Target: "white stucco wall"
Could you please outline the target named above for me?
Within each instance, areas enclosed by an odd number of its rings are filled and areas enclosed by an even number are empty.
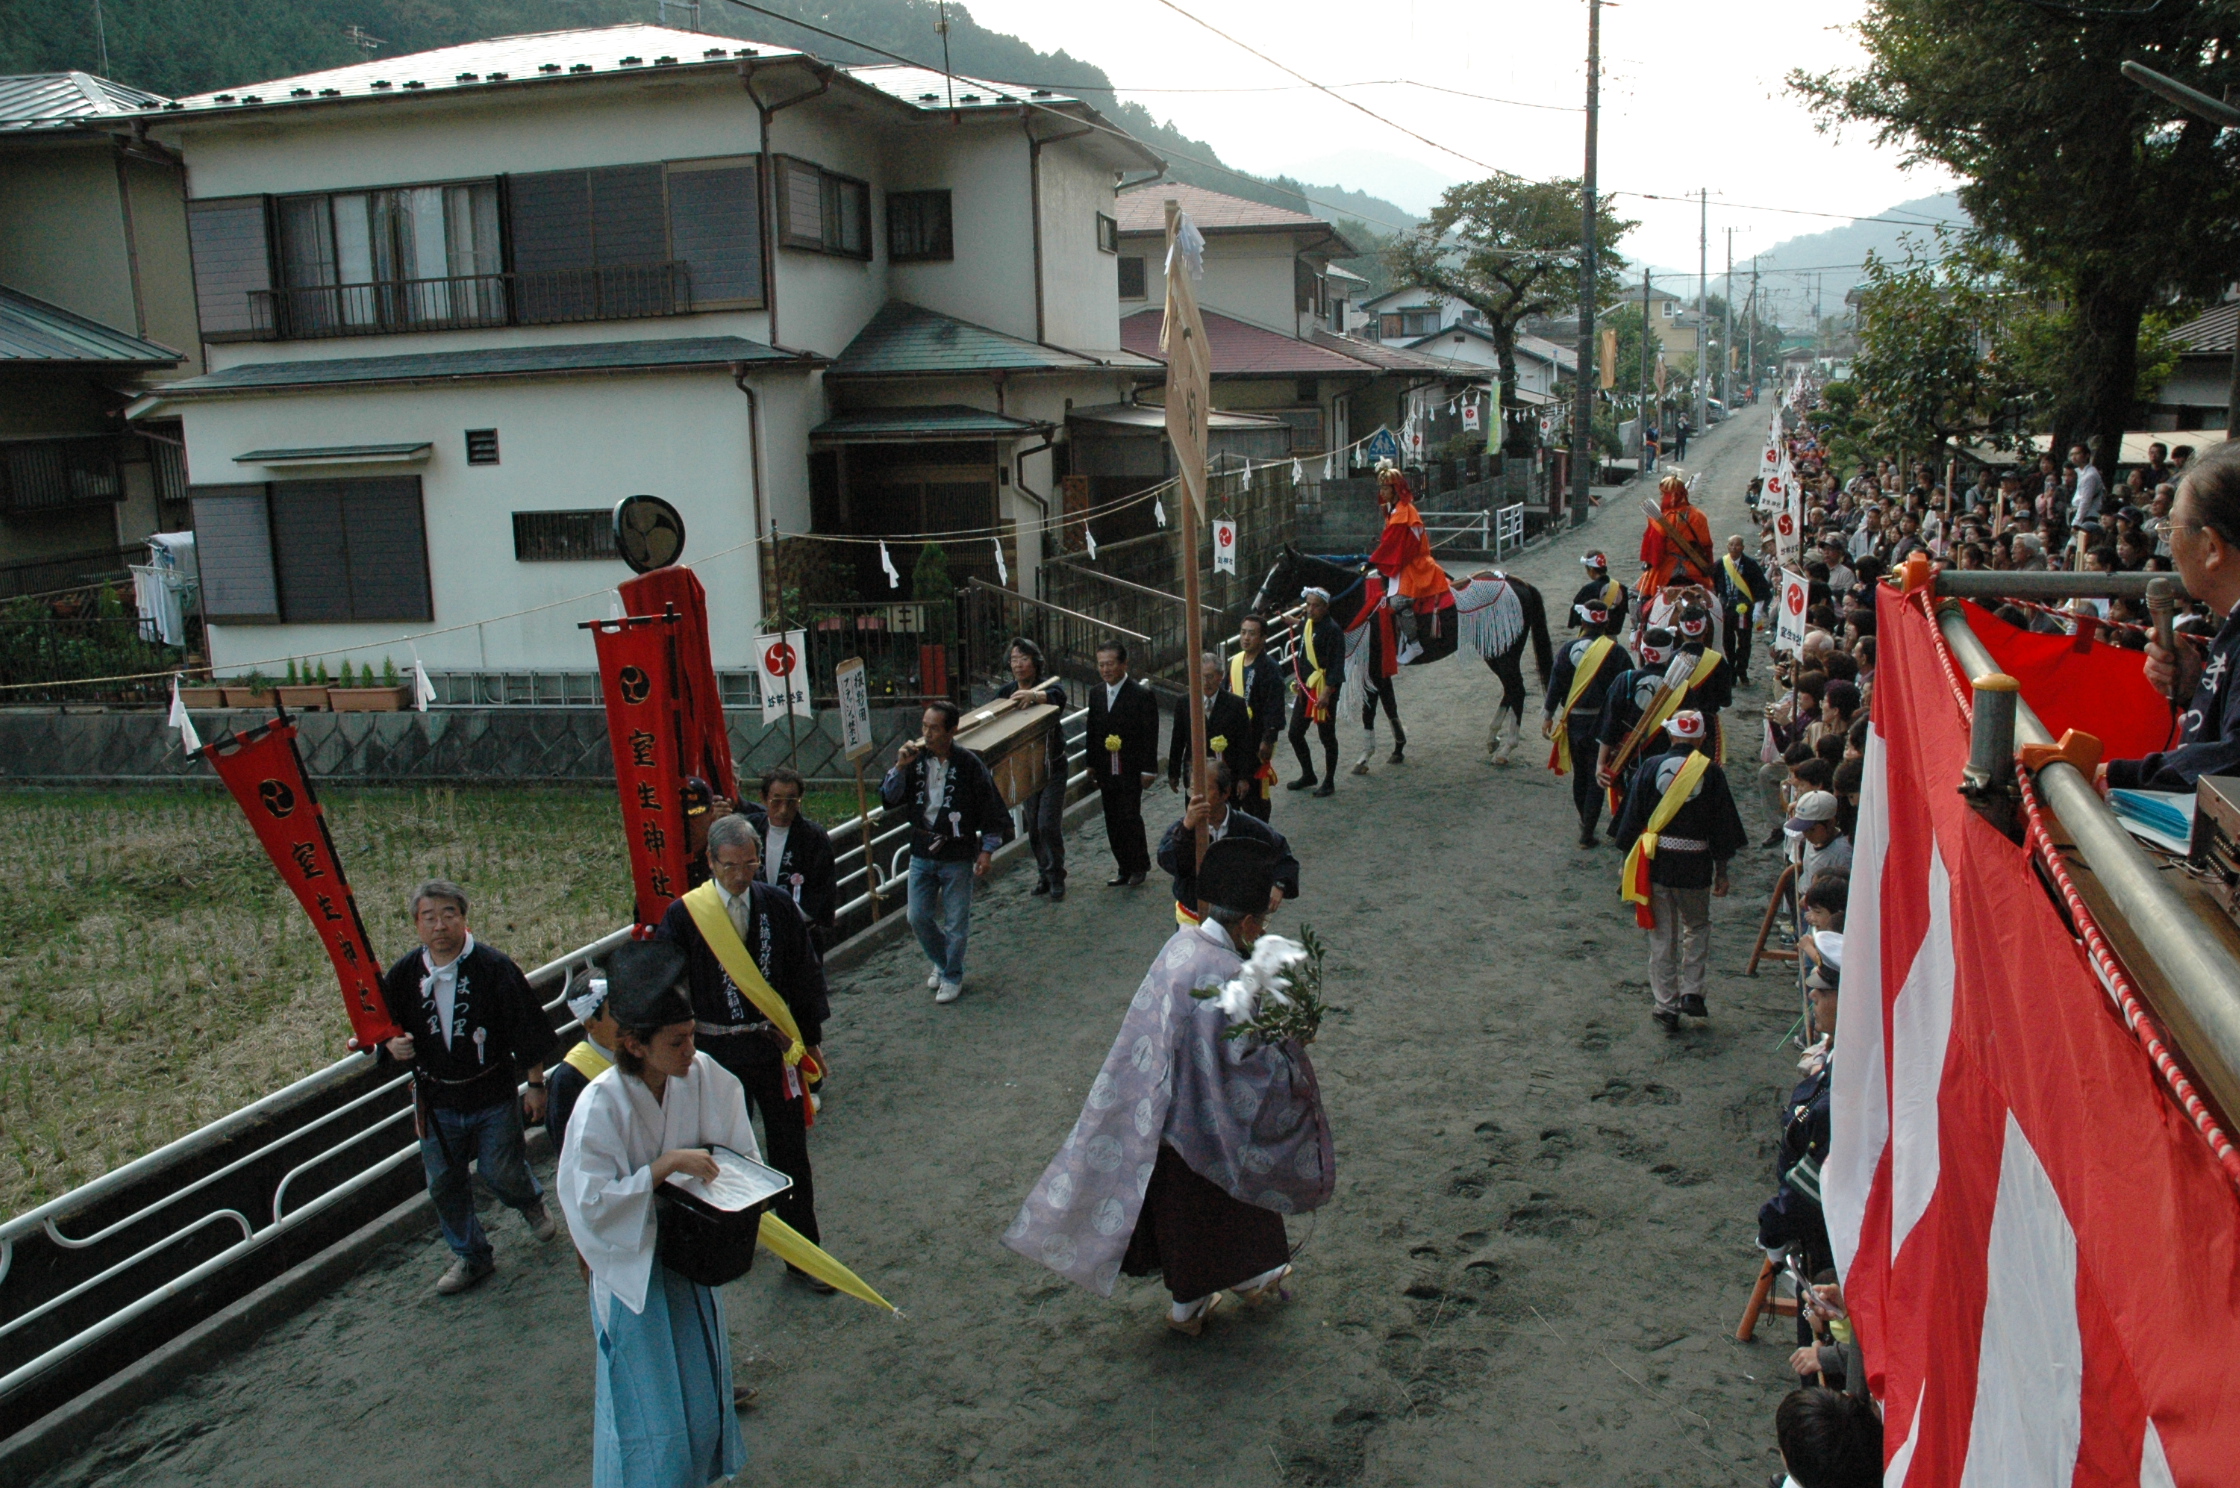
[[[895,191],[948,189],[951,193],[953,261],[894,264],[889,272],[892,296],[1029,341],[1036,335],[1028,147],[1024,131],[1016,125],[977,121],[962,128],[930,123],[900,132],[887,151],[888,186]],[[883,260],[886,206],[883,192],[877,205]]]
[[[1215,310],[1281,334],[1296,336],[1298,319],[1293,265],[1297,256],[1290,233],[1257,233],[1214,236],[1207,241],[1204,277],[1197,287],[1200,308]],[[1121,255],[1146,258],[1146,299],[1127,301],[1119,307],[1122,314],[1164,305],[1164,238],[1137,236],[1122,239]]]
[[[884,205],[888,181],[880,130],[860,107],[852,104],[845,110],[822,99],[780,112],[771,123],[772,152],[804,159],[832,172],[869,182],[871,202],[868,224],[873,253],[870,262],[780,246],[775,251],[775,289],[778,307],[777,338],[784,346],[836,356],[889,297]]]
[[[1096,215],[1114,215],[1114,172],[1073,142],[1046,144],[1041,151],[1040,182],[1045,304],[1045,341],[1086,352],[1118,349],[1117,255],[1099,250],[1096,240]]]
[[[688,528],[686,557],[708,589],[714,659],[719,669],[745,668],[760,609],[747,402],[725,374],[468,384],[183,403],[190,462],[200,482],[416,473],[421,477],[434,614],[428,623],[211,626],[211,659],[221,673],[340,647],[354,664],[388,658],[405,667],[410,653],[397,637],[433,630],[416,644],[431,670],[590,670],[593,651],[577,623],[609,615],[608,589],[630,575],[620,562],[516,562],[510,516],[517,510],[598,509],[636,492],[660,495],[677,506]],[[764,463],[780,525],[807,519],[805,436],[812,393],[802,372],[762,373],[754,382],[764,393]],[[252,449],[422,441],[434,445],[429,459],[417,467],[377,466],[277,472],[235,463],[234,456]],[[501,464],[470,467],[464,457],[463,430],[488,427],[499,430]],[[515,612],[567,600],[525,616]]]

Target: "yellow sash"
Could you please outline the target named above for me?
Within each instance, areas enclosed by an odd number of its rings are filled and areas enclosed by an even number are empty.
[[[796,1021],[783,998],[768,983],[738,935],[723,904],[718,886],[712,879],[684,895],[682,900],[708,947],[739,990],[789,1041],[782,1059],[789,1066],[798,1064],[806,1052]]]
[[[1755,600],[1754,592],[1750,589],[1734,557],[1730,555],[1722,555],[1722,563],[1732,585],[1741,595],[1746,603],[1754,604]]]
[[[564,1057],[563,1062],[574,1068],[588,1080],[595,1078],[611,1066],[612,1062],[589,1038],[585,1038],[572,1047]]]
[[[1240,651],[1237,655],[1231,658],[1229,670],[1229,690],[1247,703],[1248,719],[1256,719],[1246,687],[1246,656]]]
[[[1563,715],[1556,720],[1554,739],[1557,762],[1557,773],[1567,773],[1573,768],[1568,733],[1568,718],[1616,644],[1610,637],[1603,637],[1594,641],[1576,670],[1565,702]]]
[[[1629,851],[1622,873],[1621,888],[1623,901],[1637,905],[1637,919],[1644,928],[1654,928],[1654,918],[1650,906],[1649,864],[1656,855],[1659,835],[1691,796],[1711,762],[1707,754],[1697,750],[1682,766],[1654,809],[1644,831]]]
[[[1309,617],[1305,622],[1304,650],[1310,670],[1307,686],[1310,704],[1325,684],[1325,674],[1319,663],[1315,642],[1316,624]]]
[[[1606,608],[1615,609],[1622,605],[1627,591],[1622,583],[1613,579],[1606,582],[1603,598]]]

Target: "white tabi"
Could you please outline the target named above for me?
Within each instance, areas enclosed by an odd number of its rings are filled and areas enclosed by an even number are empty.
[[[760,1160],[739,1079],[699,1052],[686,1076],[669,1078],[658,1101],[641,1079],[611,1067],[588,1084],[570,1119],[554,1185],[574,1244],[592,1271],[591,1300],[597,1354],[593,1484],[595,1488],[698,1488],[741,1470],[746,1456],[732,1401],[732,1369],[721,1294],[666,1270],[655,1256],[657,1229],[651,1166],[667,1150],[718,1145]]]

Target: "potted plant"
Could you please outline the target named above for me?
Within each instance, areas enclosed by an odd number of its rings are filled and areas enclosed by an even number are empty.
[[[324,683],[313,678],[310,667],[306,665],[299,669],[298,663],[292,658],[288,664],[287,672],[277,689],[279,703],[283,707],[297,711],[322,711],[328,707],[328,688]]]
[[[274,705],[274,681],[259,670],[253,670],[240,676],[223,679],[223,701],[226,708],[242,708],[265,709]]]
[[[411,702],[410,688],[396,683],[393,663],[386,665],[386,684],[377,676],[370,662],[365,664],[360,675],[354,679],[346,660],[342,668],[342,681],[327,692],[333,711],[403,711]]]

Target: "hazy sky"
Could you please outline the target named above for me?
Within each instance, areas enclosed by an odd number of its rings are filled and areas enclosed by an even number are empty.
[[[1435,148],[1309,89],[1153,0],[1055,4],[1048,0],[965,0],[980,24],[1100,64],[1124,94],[1218,149],[1229,164],[1267,174],[1354,152],[1381,153],[1453,180],[1478,177],[1489,166],[1526,176],[1578,175],[1582,165],[1585,0],[1530,5],[1518,0],[1182,0],[1189,11],[1325,85],[1394,79],[1563,109],[1522,108],[1408,86],[1347,87],[1342,94],[1467,158]],[[1737,259],[1784,239],[1838,225],[1833,219],[1743,210],[1741,204],[1863,215],[1952,185],[1941,170],[1901,171],[1896,151],[1877,149],[1862,130],[1823,136],[1782,82],[1788,70],[1852,67],[1861,54],[1850,30],[1863,0],[1804,5],[1763,0],[1605,0],[1600,168],[1603,190],[1681,196],[1709,187],[1713,271],[1720,272],[1730,226]],[[1615,207],[1643,224],[1625,246],[1634,260],[1693,268],[1697,251],[1697,207],[1627,195]],[[1355,162],[1362,177],[1334,183],[1378,191],[1374,162]],[[1410,205],[1397,170],[1388,195]]]

